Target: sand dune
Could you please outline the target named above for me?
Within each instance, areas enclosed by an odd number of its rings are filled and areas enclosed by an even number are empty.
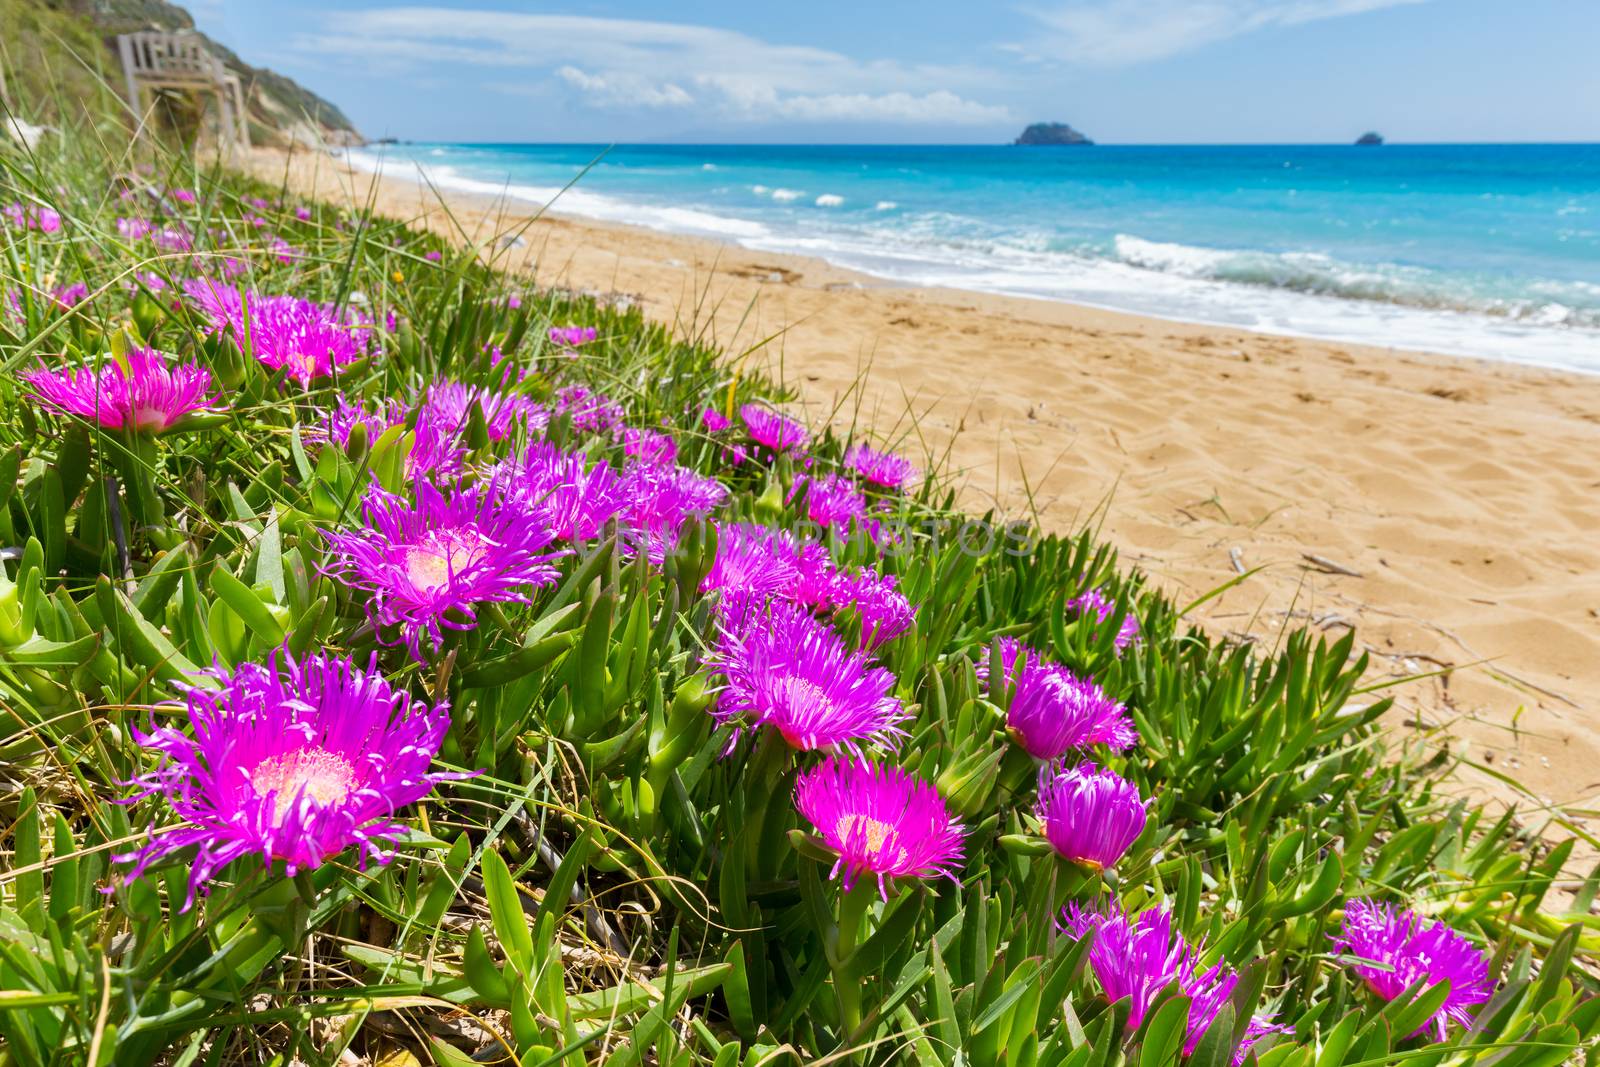
[[[1205,626],[1270,643],[1287,623],[1338,633],[1351,624],[1374,657],[1373,680],[1456,669],[1397,687],[1396,736],[1436,745],[1447,726],[1460,756],[1521,780],[1533,800],[1483,772],[1464,771],[1465,788],[1530,805],[1570,805],[1579,822],[1600,788],[1600,380],[1558,372],[1185,325],[1066,305],[942,290],[893,288],[819,262],[621,227],[548,217],[526,227],[526,245],[497,253],[505,265],[531,269],[541,283],[636,295],[653,318],[697,329],[735,353],[776,334],[753,355],[798,386],[812,418],[865,424],[909,452],[946,453],[971,503],[1022,515],[1035,506],[1044,525],[1067,531],[1094,517],[1123,554],[1182,599],[1221,585],[1241,567],[1266,569],[1200,609]],[[319,155],[257,153],[251,164],[264,179],[329,198],[365,200],[373,180]],[[379,210],[453,231],[433,193],[393,177],[374,190]],[[478,241],[510,228],[526,208],[450,194],[453,216]]]

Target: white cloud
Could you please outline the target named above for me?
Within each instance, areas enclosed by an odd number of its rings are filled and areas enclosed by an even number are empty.
[[[683,88],[670,82],[657,85],[624,75],[604,76],[593,75],[567,64],[556,70],[556,75],[569,85],[583,93],[591,102],[599,106],[641,106],[653,108],[681,107],[693,104],[694,98]]]
[[[982,103],[960,93],[992,86],[994,75],[976,68],[907,64],[886,60],[862,60],[810,46],[775,44],[733,31],[690,24],[581,16],[417,7],[395,7],[328,14],[321,31],[303,32],[294,39],[297,51],[360,61],[387,72],[420,71],[443,64],[522,69],[547,74],[590,106],[605,108],[695,108],[733,119],[965,125],[1002,124],[1012,120],[1006,107]]]
[[[1248,33],[1359,14],[1429,0],[1069,0],[1050,8],[1030,8],[1027,12],[1046,28],[1045,39],[1007,47],[1032,57],[1080,65],[1114,66],[1160,59]]]

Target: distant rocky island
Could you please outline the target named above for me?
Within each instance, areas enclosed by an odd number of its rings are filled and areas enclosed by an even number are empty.
[[[1015,145],[1093,145],[1092,140],[1066,123],[1050,122],[1030,124],[1014,142]]]
[[[1384,144],[1384,139],[1382,135],[1376,132],[1369,131],[1363,134],[1355,141],[1355,145],[1360,146],[1380,146]]]

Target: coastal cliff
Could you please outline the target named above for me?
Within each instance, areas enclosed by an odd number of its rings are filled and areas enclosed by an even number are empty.
[[[1055,145],[1068,146],[1093,145],[1092,140],[1066,123],[1050,122],[1030,124],[1013,143],[1017,145]]]

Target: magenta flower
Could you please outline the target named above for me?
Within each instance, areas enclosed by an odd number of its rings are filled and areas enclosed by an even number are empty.
[[[565,347],[570,347],[574,348],[595,340],[599,334],[596,327],[566,326],[564,327],[551,327],[548,332],[551,343]]]
[[[294,214],[295,218],[299,221],[306,222],[312,220],[312,212],[308,207],[300,206],[295,209]]]
[[[553,537],[541,514],[505,500],[498,485],[481,483],[443,495],[427,481],[420,481],[414,504],[375,485],[369,489],[363,504],[364,528],[327,533],[332,558],[325,569],[371,597],[366,609],[375,626],[396,626],[414,657],[421,661],[424,634],[437,646],[443,641],[442,629],[467,630],[476,627],[475,605],[490,602],[529,602],[529,589],[552,584],[559,574],[551,561],[562,553],[547,551]]]
[[[802,424],[779,413],[755,404],[747,404],[740,407],[739,414],[751,439],[775,454],[801,448],[809,441],[810,434]]]
[[[1089,963],[1108,1001],[1113,1003],[1130,998],[1129,1030],[1139,1028],[1157,996],[1178,980],[1190,963],[1192,951],[1181,935],[1172,929],[1171,914],[1164,908],[1152,908],[1131,916],[1114,906],[1104,911],[1084,909],[1074,902],[1067,905],[1063,915],[1062,930],[1076,940],[1091,932],[1094,936],[1089,951]]]
[[[1195,974],[1197,965],[1191,962],[1180,982],[1180,991],[1192,1001],[1186,1022],[1186,1035],[1183,1051],[1185,1058],[1193,1055],[1223,1007],[1229,1002],[1238,983],[1238,974],[1220,963],[1204,972]],[[1250,1019],[1240,1045],[1234,1051],[1231,1062],[1236,1067],[1243,1064],[1256,1041],[1269,1034],[1292,1031],[1292,1027],[1272,1023],[1270,1017],[1257,1015]]]
[[[537,403],[525,396],[454,382],[437,382],[428,387],[424,404],[424,417],[437,423],[441,431],[451,436],[459,435],[467,428],[472,408],[475,404],[482,416],[490,441],[499,441],[509,437],[519,423],[534,429],[543,429],[548,421],[548,413]]]
[[[628,503],[629,486],[605,461],[591,463],[584,453],[567,452],[548,442],[534,442],[528,446],[519,461],[509,466],[508,491],[519,501],[543,517],[556,537],[569,542],[593,540],[600,536],[606,526]]]
[[[896,768],[831,758],[801,773],[795,788],[795,807],[815,827],[826,846],[839,855],[829,877],[842,876],[842,887],[848,892],[863,873],[877,878],[882,898],[887,900],[887,879],[945,877],[955,881],[964,856],[963,827],[951,814],[933,784]]]
[[[390,861],[389,843],[405,831],[393,815],[428,794],[437,781],[463,776],[428,772],[450,723],[445,705],[431,707],[390,686],[373,666],[363,671],[343,659],[314,655],[301,659],[279,650],[265,664],[247,663],[214,672],[221,688],[189,687],[186,692],[188,731],[168,726],[132,732],[138,743],[162,756],[158,767],[130,782],[139,790],[127,803],[160,793],[183,823],[156,830],[145,847],[115,859],[134,864],[123,880],[129,885],[153,864],[193,847],[184,911],[219,871],[236,859],[258,855],[265,865],[282,863],[287,874],[317,867],[348,848],[357,848],[359,864]]]
[[[818,542],[808,542],[798,546],[793,556],[797,573],[787,592],[788,599],[821,610],[830,610],[836,606],[841,584],[845,579],[834,563],[826,545]]]
[[[1137,786],[1110,770],[1086,763],[1069,768],[1058,762],[1041,767],[1035,813],[1043,825],[1044,834],[1059,855],[1070,861],[1098,871],[1114,866],[1145,829],[1149,801],[1141,799]]]
[[[84,282],[77,282],[56,287],[52,292],[52,298],[56,305],[63,309],[71,309],[86,299],[89,294],[89,287]]]
[[[713,407],[707,407],[702,412],[700,417],[703,428],[710,433],[717,433],[728,428],[731,424],[731,420],[719,411]]]
[[[203,278],[185,282],[187,294],[211,322],[213,334],[230,330],[237,345],[248,334],[250,349],[257,360],[272,371],[281,370],[302,386],[334,373],[335,368],[367,357],[370,327],[352,313],[342,313],[330,306],[289,296],[242,295],[231,287]]]
[[[853,445],[846,453],[843,461],[864,480],[885,489],[900,490],[917,477],[917,470],[910,462],[893,453],[876,451],[864,443]]]
[[[727,497],[727,489],[719,482],[681,466],[644,464],[631,467],[626,473],[628,501],[623,513],[622,523],[632,535],[637,547],[653,562],[660,563],[677,544],[683,527],[693,517],[706,515],[721,505]]]
[[[852,520],[864,521],[867,510],[867,501],[849,480],[836,474],[808,475],[804,480],[807,512],[809,520],[823,527],[848,527]]]
[[[1115,602],[1106,596],[1098,589],[1091,589],[1068,601],[1066,607],[1080,617],[1093,614],[1098,622],[1104,623],[1115,609]],[[1139,623],[1137,617],[1131,612],[1122,619],[1113,647],[1120,651],[1136,640],[1139,634]]]
[[[574,385],[557,390],[554,409],[556,415],[570,414],[575,428],[582,431],[613,433],[622,428],[625,412],[620,404],[581,385]]]
[[[218,399],[209,370],[193,364],[172,365],[165,356],[151,349],[133,348],[126,354],[126,366],[108,357],[99,368],[85,367],[59,371],[41,368],[20,375],[34,396],[58,410],[97,422],[108,429],[160,434],[172,429],[185,416],[217,405]]]
[[[1114,905],[1104,910],[1085,909],[1072,902],[1063,911],[1062,931],[1077,940],[1091,932],[1095,935],[1089,950],[1089,963],[1108,1002],[1130,999],[1129,1031],[1141,1026],[1159,994],[1173,985],[1191,1000],[1183,1055],[1192,1055],[1237,984],[1237,975],[1220,965],[1197,974],[1198,953],[1172,925],[1171,913],[1165,908],[1151,908],[1132,916]],[[1233,1052],[1233,1064],[1242,1064],[1255,1040],[1267,1034],[1288,1029],[1260,1016],[1252,1018],[1240,1046]]]
[[[369,447],[391,428],[406,425],[412,413],[397,400],[386,400],[373,409],[340,396],[337,406],[324,414],[321,424],[306,429],[305,438],[309,441],[332,441],[347,448],[351,433],[357,424],[363,426]],[[425,411],[412,426],[413,443],[407,457],[407,473],[413,477],[423,474],[455,475],[460,472],[464,451],[456,434],[445,429],[438,419],[428,417]]]
[[[14,228],[50,233],[58,232],[61,227],[61,215],[55,210],[45,206],[14,202],[0,210]]]
[[[868,568],[862,568],[853,574],[837,573],[832,584],[831,595],[835,608],[852,608],[861,621],[863,646],[870,649],[880,647],[910,629],[916,619],[916,609],[897,587],[897,577],[884,575]]]
[[[1489,957],[1459,933],[1442,922],[1424,920],[1415,913],[1365,899],[1354,899],[1347,902],[1341,930],[1333,939],[1335,950],[1383,966],[1351,961],[1350,968],[1379,996],[1390,1001],[1420,980],[1431,986],[1440,981],[1449,981],[1450,992],[1440,1009],[1410,1036],[1430,1030],[1435,1040],[1444,1041],[1449,1021],[1468,1028],[1473,1022],[1472,1008],[1491,999],[1495,984],[1489,973]]]
[[[426,253],[424,258],[429,262],[441,262],[443,257],[442,252],[438,250],[431,250]]]
[[[185,188],[174,188],[168,190],[168,194],[174,200],[180,203],[187,204],[194,204],[196,201],[196,196],[194,192]]]
[[[700,587],[703,594],[719,590],[730,607],[743,608],[757,606],[772,597],[785,595],[799,576],[796,560],[796,547],[787,533],[749,524],[740,523],[720,525],[715,558]]]
[[[862,742],[892,746],[906,733],[900,725],[909,716],[892,692],[896,680],[890,672],[872,664],[865,654],[848,648],[833,630],[796,605],[775,603],[765,612],[753,612],[738,625],[724,630],[714,661],[727,679],[712,712],[720,722],[734,722],[740,730],[768,726],[775,728],[791,747],[804,750],[843,748],[859,756]]]
[[[1124,706],[1108,697],[1092,680],[1081,678],[1058,664],[1044,663],[1036,650],[1011,638],[1000,638],[1003,675],[1014,686],[1007,712],[1008,731],[1014,740],[1038,760],[1054,760],[1070,752],[1102,743],[1113,751],[1123,752],[1137,744],[1138,734]],[[998,690],[988,659],[990,650],[985,649],[977,671],[993,697]]]
[[[624,455],[643,464],[659,465],[675,463],[678,451],[676,442],[669,434],[658,431],[630,427],[624,430]]]

